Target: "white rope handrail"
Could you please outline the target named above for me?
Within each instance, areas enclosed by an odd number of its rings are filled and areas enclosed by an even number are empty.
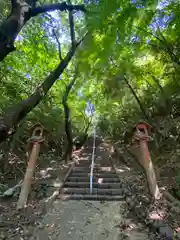
[[[95,155],[95,151],[96,145],[95,147],[96,141],[95,143],[96,137],[96,129],[94,125],[93,143],[93,147],[92,156],[91,168],[90,177],[90,193],[92,196],[92,191],[93,185],[92,187],[93,183],[93,175],[94,163]]]

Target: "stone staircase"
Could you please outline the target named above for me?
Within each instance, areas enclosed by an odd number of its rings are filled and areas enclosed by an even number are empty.
[[[93,187],[92,194],[90,194],[90,178],[91,160],[80,160],[78,165],[76,164],[67,179],[60,193],[60,199],[65,200],[84,200],[115,201],[124,200],[124,192],[123,183],[121,183],[117,175],[113,169],[110,164],[106,165],[102,164],[95,164],[94,168],[93,177]]]

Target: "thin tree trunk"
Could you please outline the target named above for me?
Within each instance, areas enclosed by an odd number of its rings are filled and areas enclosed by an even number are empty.
[[[73,86],[76,80],[77,76],[77,69],[74,71],[76,71],[74,76],[72,80],[66,88],[66,91],[62,99],[62,103],[64,108],[65,120],[65,129],[67,140],[67,147],[64,158],[65,158],[65,162],[67,163],[72,157],[73,144],[72,129],[71,122],[70,109],[68,105],[68,97]]]
[[[131,85],[128,81],[126,77],[123,78],[125,82],[129,88],[136,100],[142,112],[147,120],[149,120],[149,116],[147,115],[143,105],[135,92]]]
[[[158,79],[156,77],[152,76],[152,77],[154,81],[158,87],[162,95],[165,100],[166,103],[166,95],[163,88],[160,83]]]
[[[158,135],[162,137],[163,136],[162,134],[153,123],[150,117],[147,115],[145,110],[140,100],[136,94],[132,87],[128,81],[127,78],[124,77],[124,80],[128,86],[136,100],[142,112],[147,120],[151,125]]]
[[[65,103],[63,103],[64,108],[65,120],[65,129],[67,140],[67,146],[64,158],[65,159],[65,163],[67,163],[70,159],[71,161],[72,155],[73,145],[72,128],[71,123],[70,110],[68,105],[67,102]]]
[[[166,107],[162,109],[165,114],[170,113],[171,111],[172,106],[171,108],[172,103],[171,105],[171,101],[169,98],[169,102],[166,96],[165,92],[159,81],[159,79],[158,79],[154,76],[149,73],[156,85],[156,87],[153,87],[149,81],[147,79],[147,82],[149,85],[150,86],[156,90],[156,88],[157,86],[159,90],[163,99],[165,106]],[[158,109],[158,105],[157,103],[157,107]]]
[[[25,100],[21,101],[18,105],[12,107],[0,120],[0,142],[4,141],[7,138],[14,133],[19,122],[41,101],[55,82],[58,78],[61,75],[68,65],[81,41],[82,42],[83,38],[73,46],[71,48],[65,57],[60,63],[57,67],[44,81],[35,91],[32,95]]]
[[[152,77],[154,81],[158,87],[160,91],[166,105],[168,111],[169,113],[169,107],[171,107],[171,99],[168,100],[166,96],[165,92],[159,81],[159,79],[158,79],[154,76],[152,76]]]

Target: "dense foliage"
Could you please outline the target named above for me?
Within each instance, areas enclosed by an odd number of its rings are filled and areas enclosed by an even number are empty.
[[[70,111],[73,137],[83,133],[89,121],[94,110],[94,121],[98,127],[100,134],[110,137],[116,140],[123,140],[128,130],[133,127],[136,122],[143,119],[155,126],[155,131],[165,134],[162,130],[162,123],[167,118],[173,120],[179,116],[179,67],[180,63],[179,38],[180,29],[179,25],[180,13],[180,4],[178,0],[148,0],[144,1],[138,0],[90,1],[75,0],[67,3],[65,8],[60,7],[62,1],[51,0],[41,1],[29,1],[24,1],[28,7],[29,15],[15,35],[15,42],[11,41],[15,48],[3,57],[0,63],[0,85],[1,89],[0,108],[2,117],[1,132],[1,140],[7,139],[17,128],[21,120],[26,119],[24,124],[29,126],[39,122],[50,132],[59,137],[64,135],[64,112],[62,102],[63,97],[74,76],[76,67],[78,66],[78,73],[75,81],[68,96],[68,104]],[[72,31],[70,17],[71,12],[74,17],[74,24],[73,31],[77,41],[82,38],[82,43],[74,51],[63,71],[58,72],[48,93],[43,94],[25,113],[21,111],[15,122],[10,124],[7,133],[3,136],[4,126],[16,114],[18,104],[27,99],[57,67],[58,64],[63,62],[67,53],[72,50]],[[2,26],[0,30],[0,47],[4,42],[3,29],[14,4],[20,1],[0,1],[0,22]],[[178,130],[178,125],[176,125],[176,135]],[[88,33],[83,39],[87,31]]]

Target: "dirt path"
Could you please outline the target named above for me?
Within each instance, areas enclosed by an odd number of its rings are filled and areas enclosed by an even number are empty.
[[[62,239],[71,240],[113,240],[123,239],[142,240],[153,239],[148,235],[148,231],[140,224],[139,225],[134,224],[132,220],[123,218],[124,207],[124,203],[114,202],[104,202],[104,203],[88,201],[72,201],[74,200],[62,202],[60,201],[55,201],[53,204],[53,208],[45,215],[41,222],[43,229],[39,229],[36,233],[37,239],[44,240],[52,239],[53,240],[58,240]],[[129,222],[129,229],[122,230],[121,226],[124,221]]]
[[[66,201],[56,200],[46,214],[39,223],[39,225],[34,233],[34,239],[44,240],[48,239],[57,240],[103,240],[110,240],[127,239],[138,240],[155,239],[152,234],[149,234],[148,229],[141,224],[134,221],[133,219],[127,218],[126,213],[127,203],[122,201],[118,202],[83,201],[76,201],[72,200]],[[100,141],[98,147],[96,151],[96,158],[97,162],[105,165],[110,164],[108,156],[108,152],[103,149],[99,147]],[[88,147],[88,153],[86,148],[84,149],[80,156],[81,158],[86,157],[91,157],[91,154],[89,153],[90,149]]]

